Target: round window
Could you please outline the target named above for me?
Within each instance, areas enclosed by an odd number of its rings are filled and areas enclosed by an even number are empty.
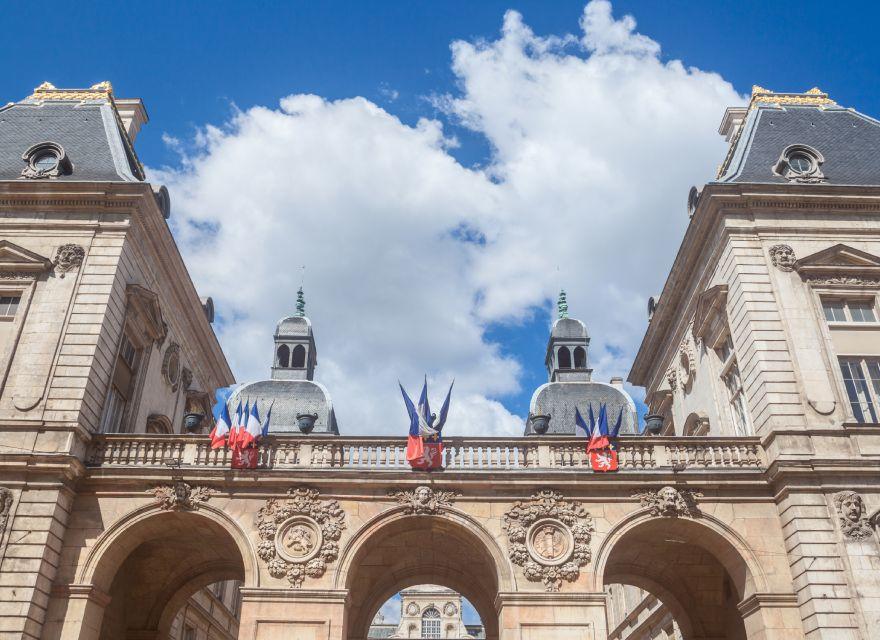
[[[788,164],[792,171],[799,173],[808,173],[813,168],[813,162],[808,156],[802,153],[794,153],[788,159]]]
[[[44,173],[52,170],[58,165],[58,155],[52,152],[44,152],[37,156],[33,161],[34,167],[39,171]]]

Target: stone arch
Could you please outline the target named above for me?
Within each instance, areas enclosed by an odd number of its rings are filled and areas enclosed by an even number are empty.
[[[746,638],[745,625],[737,605],[754,594],[766,590],[766,577],[755,555],[743,539],[725,523],[708,514],[702,514],[699,518],[650,516],[643,508],[614,526],[597,551],[595,579],[597,589],[612,583],[630,584],[650,592],[668,607],[686,638],[728,638],[738,640]]]
[[[574,349],[573,364],[575,369],[586,369],[586,351],[583,347],[579,346]]]
[[[91,550],[77,578],[79,584],[89,585],[110,596],[109,603],[99,615],[102,638],[124,637],[130,633],[156,633],[158,637],[166,637],[176,613],[187,599],[198,590],[214,582],[230,579],[239,580],[246,586],[255,586],[259,575],[255,556],[245,534],[227,514],[211,506],[201,505],[198,510],[161,510],[153,504],[132,511],[105,531]]]
[[[277,359],[277,366],[281,368],[288,368],[289,364],[290,350],[287,344],[281,344],[277,349],[276,353]]]
[[[687,436],[705,436],[709,435],[710,423],[708,416],[702,412],[692,412],[687,417],[683,426],[682,435]]]
[[[290,367],[294,368],[302,368],[306,366],[306,350],[304,346],[300,344],[295,346],[291,353]]]
[[[498,593],[515,589],[512,568],[493,537],[475,520],[466,514],[452,509],[437,515],[408,515],[402,506],[380,514],[364,525],[346,545],[342,551],[334,578],[335,588],[349,591],[345,626],[348,638],[365,638],[370,621],[382,603],[400,590],[420,584],[439,584],[459,592],[472,603],[482,619],[488,640],[498,639],[498,621],[495,604]]]
[[[562,346],[557,349],[557,360],[559,369],[572,369],[571,353],[568,347]]]

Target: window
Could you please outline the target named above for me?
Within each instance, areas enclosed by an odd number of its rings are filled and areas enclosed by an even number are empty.
[[[571,369],[571,353],[567,347],[560,347],[557,352],[558,356],[558,369]]]
[[[305,359],[306,353],[305,349],[303,345],[297,345],[293,350],[291,360],[291,367],[297,368],[301,368],[305,367]]]
[[[289,367],[289,357],[290,351],[287,345],[282,344],[278,347],[277,352],[278,367],[285,368]]]
[[[822,304],[823,310],[826,321],[830,322],[853,323],[873,323],[877,322],[877,315],[875,311],[875,303],[874,299],[836,299],[822,298]]]
[[[185,625],[183,636],[183,640],[196,640],[197,636],[196,635],[196,629],[189,625]]]
[[[582,347],[576,347],[574,351],[574,365],[576,369],[586,369],[586,350]]]
[[[439,611],[435,607],[430,607],[423,612],[422,619],[422,630],[421,637],[424,639],[437,639],[441,638],[441,616]]]
[[[17,312],[21,299],[20,295],[5,295],[0,297],[0,320],[10,320],[14,318]]]
[[[773,168],[773,173],[794,182],[809,183],[817,183],[826,180],[820,168],[824,161],[822,154],[808,145],[796,144],[788,147],[783,151]]]
[[[134,388],[134,381],[139,352],[126,334],[123,333],[114,371],[101,430],[106,433],[120,432],[126,405],[131,399]]]
[[[878,423],[878,397],[880,397],[880,358],[840,358],[840,366],[848,398],[855,420],[860,423]]]
[[[727,391],[729,403],[729,413],[735,436],[751,435],[751,430],[742,382],[736,359],[730,334],[728,334],[720,345],[716,348],[716,352],[722,364],[721,379]]]
[[[809,157],[802,153],[798,152],[791,155],[788,159],[788,163],[792,170],[802,174],[807,173],[813,168],[813,162]]]

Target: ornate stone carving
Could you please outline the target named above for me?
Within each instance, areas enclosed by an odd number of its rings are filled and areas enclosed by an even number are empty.
[[[193,378],[193,374],[191,370],[186,367],[181,367],[181,384],[184,391],[189,391],[192,384]]]
[[[435,490],[428,486],[422,485],[412,490],[390,490],[388,494],[400,504],[405,506],[405,514],[437,514],[442,512],[451,505],[452,501],[461,494],[457,491],[441,490]]]
[[[32,280],[35,278],[35,274],[26,272],[2,271],[0,274],[0,279],[7,280]]]
[[[507,532],[509,543],[509,556],[512,562],[522,567],[526,578],[531,581],[542,581],[547,591],[558,592],[563,580],[573,581],[578,578],[581,566],[587,565],[591,558],[590,542],[594,528],[592,518],[581,506],[565,502],[561,494],[550,489],[535,493],[530,503],[517,502],[504,516],[503,527]]]
[[[701,514],[696,503],[696,498],[702,497],[702,493],[687,489],[677,489],[671,486],[665,486],[658,490],[635,493],[632,497],[639,498],[642,506],[650,508],[650,513],[655,516],[680,517],[678,516],[697,517]]]
[[[271,497],[258,512],[257,526],[261,540],[256,553],[266,562],[270,574],[277,578],[286,577],[291,587],[300,588],[306,576],[317,578],[323,575],[328,564],[337,558],[339,551],[338,541],[345,526],[345,514],[336,500],[319,500],[319,492],[315,489],[300,487],[288,490],[286,499],[280,500]]]
[[[177,391],[181,377],[180,364],[180,346],[176,343],[172,343],[166,350],[163,358],[162,367],[162,374],[167,384],[171,385],[173,393]]]
[[[12,491],[5,487],[0,487],[0,539],[5,532],[7,527],[14,499]]]
[[[419,612],[419,606],[414,602],[410,602],[407,606],[406,611],[408,615],[413,616],[417,615]]]
[[[816,285],[848,285],[861,286],[880,287],[880,278],[871,278],[856,276],[847,276],[843,275],[835,276],[828,276],[820,274],[809,274],[805,276],[805,280]]]
[[[678,380],[684,389],[688,389],[696,373],[696,360],[694,348],[686,334],[679,347],[678,354],[679,358],[678,369]]]
[[[866,516],[866,508],[860,495],[852,490],[838,492],[834,497],[834,503],[838,516],[841,529],[845,537],[854,540],[862,540],[868,538],[872,532],[870,524]]]
[[[678,387],[678,372],[675,366],[669,368],[666,372],[666,378],[671,389],[674,390]]]
[[[450,617],[456,615],[458,611],[457,607],[453,603],[449,602],[444,605],[443,611],[445,615]]]
[[[160,485],[147,491],[155,496],[161,509],[165,510],[180,509],[193,510],[198,509],[201,504],[208,501],[214,493],[213,489],[204,486],[194,487],[182,481],[178,481],[171,485]]]
[[[786,244],[778,244],[770,247],[769,254],[772,265],[783,271],[790,272],[795,268],[796,258],[793,248]]]
[[[57,250],[55,259],[53,263],[61,278],[64,278],[66,273],[82,265],[85,255],[85,251],[82,246],[75,244],[65,244],[60,246]]]

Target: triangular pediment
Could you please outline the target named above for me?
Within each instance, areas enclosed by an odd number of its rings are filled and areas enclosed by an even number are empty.
[[[43,256],[11,242],[7,240],[0,240],[0,271],[12,271],[41,272],[47,269],[51,264],[51,260]]]
[[[880,278],[880,257],[870,253],[842,244],[838,244],[798,260],[794,267],[803,279],[814,282],[836,285],[852,285],[877,283]]]
[[[835,266],[858,267],[880,267],[880,257],[844,244],[838,244],[801,259],[797,261],[797,267],[812,266]]]
[[[728,290],[727,284],[720,284],[709,288],[698,297],[693,327],[693,334],[695,338],[704,338],[711,333],[720,318],[724,320]]]

